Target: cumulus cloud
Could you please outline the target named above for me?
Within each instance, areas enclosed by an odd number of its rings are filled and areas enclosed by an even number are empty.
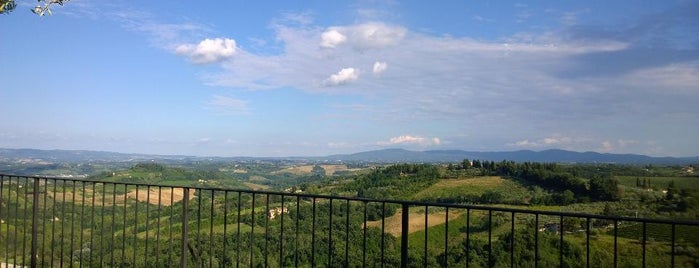
[[[402,136],[392,137],[388,141],[384,141],[378,142],[378,145],[386,146],[387,145],[412,144],[415,145],[428,146],[437,145],[441,144],[441,140],[436,137],[431,138],[427,138],[419,136],[407,135],[400,135]]]
[[[344,43],[350,43],[352,47],[359,50],[376,49],[397,45],[405,37],[407,30],[402,27],[389,25],[378,22],[360,24],[347,26],[338,26],[329,28],[321,34],[320,46],[324,48],[335,48]]]
[[[196,45],[192,44],[183,44],[178,46],[175,50],[176,53],[182,55],[187,56],[192,63],[203,64],[212,63],[222,61],[232,57],[236,52],[237,49],[235,40],[226,38],[220,38],[210,39],[206,38]]]
[[[250,113],[247,106],[247,101],[245,101],[226,96],[214,95],[208,102],[207,104],[210,109],[218,113],[228,115],[238,115]]]
[[[396,45],[399,42],[405,37],[407,31],[404,27],[392,26],[381,23],[365,23],[348,28],[351,32],[351,37],[356,47],[365,49],[368,48],[378,48]]]
[[[340,85],[354,81],[358,79],[359,77],[359,72],[357,69],[353,68],[344,68],[337,73],[332,75],[327,79],[323,82],[327,86],[335,86]]]
[[[600,150],[603,152],[610,152],[614,150],[615,148],[611,141],[605,141],[603,142],[602,142]]]
[[[575,137],[571,137],[559,135],[556,135],[536,140],[532,140],[526,139],[507,144],[507,145],[522,148],[559,148],[557,147],[566,148],[571,148],[571,146],[575,146],[577,144],[588,142],[591,140],[587,138]]]
[[[378,62],[378,61],[374,63],[373,67],[373,71],[374,75],[378,75],[385,71],[386,70],[388,66],[386,62]]]
[[[343,43],[347,41],[347,37],[335,29],[330,29],[321,34],[321,39],[320,46],[326,48],[334,48]]]

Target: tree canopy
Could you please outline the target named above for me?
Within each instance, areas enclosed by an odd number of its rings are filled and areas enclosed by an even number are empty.
[[[37,6],[36,6],[30,10],[35,14],[41,16],[47,14],[51,15],[52,13],[51,9],[51,5],[55,4],[62,5],[70,0],[37,0]],[[0,14],[7,14],[14,10],[17,6],[16,0],[0,0]]]

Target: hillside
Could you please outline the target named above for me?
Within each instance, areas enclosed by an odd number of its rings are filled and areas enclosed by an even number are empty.
[[[502,152],[481,152],[457,150],[446,150],[412,151],[401,149],[387,149],[381,150],[363,152],[351,154],[337,155],[329,156],[325,159],[339,161],[352,161],[385,162],[389,163],[398,162],[456,162],[465,159],[475,159],[491,161],[497,161],[506,160],[518,162],[547,162],[570,163],[604,163],[627,164],[686,164],[699,163],[699,157],[653,157],[644,155],[630,154],[617,154],[590,152],[578,152],[555,149],[540,151],[525,150]]]
[[[537,162],[574,163],[606,163],[644,165],[648,164],[663,165],[678,165],[699,164],[699,156],[691,157],[657,157],[634,154],[617,154],[590,152],[578,152],[555,149],[540,151],[521,150],[517,151],[491,152],[484,152],[457,150],[441,150],[413,151],[402,149],[387,149],[361,152],[350,154],[341,154],[317,157],[247,157],[243,156],[231,157],[210,157],[175,155],[132,154],[111,152],[79,150],[49,150],[27,149],[6,149],[0,148],[0,163],[4,163],[9,166],[15,165],[44,165],[62,163],[84,164],[89,163],[135,163],[154,160],[160,163],[174,164],[181,163],[216,162],[256,162],[260,161],[283,162],[287,161],[295,163],[302,162],[320,163],[339,162],[398,163],[435,163],[458,162],[464,159],[492,161]]]

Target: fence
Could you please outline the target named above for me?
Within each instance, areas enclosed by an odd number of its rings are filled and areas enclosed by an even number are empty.
[[[169,267],[173,266],[216,267],[481,267],[587,267],[648,266],[693,267],[698,264],[696,248],[699,243],[699,222],[651,219],[464,205],[453,205],[279,192],[172,186],[70,179],[0,175],[0,260],[3,266],[59,267]]]

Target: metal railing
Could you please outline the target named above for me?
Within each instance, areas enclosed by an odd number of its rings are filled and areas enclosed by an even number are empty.
[[[607,216],[587,214],[464,205],[455,205],[331,196],[296,193],[174,186],[72,179],[0,175],[0,261],[3,267],[29,266],[34,267],[172,267],[422,267],[613,267],[622,266],[645,267],[693,267],[698,264],[699,222]]]

